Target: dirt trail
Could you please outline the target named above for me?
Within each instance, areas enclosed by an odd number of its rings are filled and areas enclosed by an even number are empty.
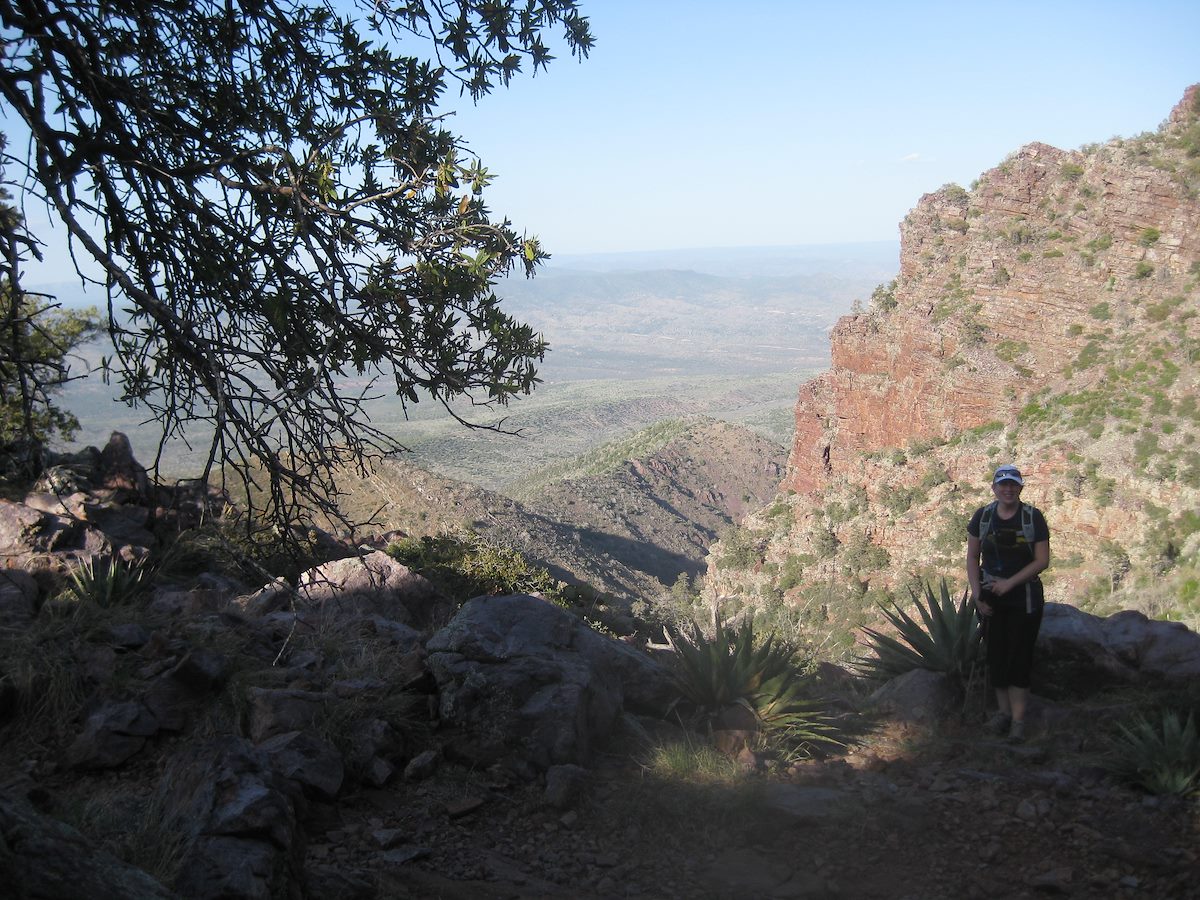
[[[400,898],[706,898],[887,898],[891,900],[949,900],[1059,896],[1077,898],[1200,898],[1200,815],[1197,803],[1153,798],[1116,783],[1080,753],[1077,733],[1039,734],[1019,747],[981,736],[977,725],[942,726],[936,734],[888,723],[848,753],[792,766],[782,773],[751,775],[733,788],[654,784],[645,770],[615,758],[596,771],[584,799],[568,812],[547,808],[539,789],[493,777],[448,778],[449,769],[427,783],[394,786],[345,799],[325,835],[312,834],[313,852],[344,876],[381,886],[382,896]],[[816,805],[784,815],[768,799],[782,793]]]

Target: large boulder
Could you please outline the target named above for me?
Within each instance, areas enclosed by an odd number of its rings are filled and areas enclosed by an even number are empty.
[[[380,615],[387,619],[409,625],[427,623],[441,597],[429,581],[380,550],[362,556],[335,560],[305,572],[300,577],[297,592],[298,608],[317,610],[336,617]]]
[[[1066,604],[1047,603],[1038,642],[1038,666],[1053,677],[1038,679],[1042,690],[1052,691],[1055,686],[1089,689],[1117,682],[1134,682],[1145,679],[1160,681],[1186,681],[1200,676],[1200,636],[1180,623],[1151,620],[1139,612],[1126,610],[1103,619]]]
[[[930,724],[942,719],[953,709],[962,705],[961,692],[948,674],[917,668],[890,680],[876,690],[869,699],[871,705],[898,720],[911,723]]]
[[[91,845],[87,839],[72,827],[41,814],[22,797],[12,794],[0,793],[0,872],[3,877],[3,896],[44,900],[74,900],[85,897],[91,900],[165,900],[176,896],[144,872]]]
[[[427,642],[427,663],[440,688],[440,714],[444,721],[493,737],[504,750],[527,759],[542,770],[557,764],[587,764],[601,741],[613,731],[626,705],[636,711],[664,714],[670,699],[669,679],[661,666],[643,653],[619,641],[597,633],[576,616],[538,597],[518,595],[478,597],[465,604],[455,618]]]

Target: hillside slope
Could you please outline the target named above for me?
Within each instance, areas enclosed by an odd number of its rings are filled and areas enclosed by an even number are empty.
[[[395,529],[416,536],[466,528],[547,566],[561,580],[586,583],[627,601],[653,598],[683,575],[694,576],[704,570],[704,556],[719,532],[774,495],[786,461],[786,449],[746,427],[699,417],[665,422],[526,479],[519,500],[453,480],[401,461],[387,461],[368,479],[354,481],[340,504],[348,515],[383,530]]]
[[[1200,369],[1200,92],[1192,86],[1158,132],[1069,152],[1031,143],[980,177],[969,191],[953,184],[923,198],[902,224],[901,275],[875,291],[869,312],[840,319],[832,335],[832,369],[800,388],[794,441],[782,494],[769,512],[753,517],[739,541],[760,551],[745,566],[712,566],[708,585],[712,594],[800,611],[812,619],[850,626],[868,614],[872,601],[925,577],[960,577],[967,515],[990,497],[987,478],[994,465],[1013,460],[1030,476],[1025,498],[1046,510],[1053,532],[1048,598],[1104,608],[1127,604],[1194,621],[1199,612],[1196,572],[1200,523]]]

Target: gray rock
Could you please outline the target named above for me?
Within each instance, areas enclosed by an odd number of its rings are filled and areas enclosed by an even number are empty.
[[[393,777],[397,767],[391,762],[404,754],[404,735],[387,721],[380,719],[366,719],[355,723],[349,730],[347,743],[349,747],[346,758],[347,765],[354,776],[377,786],[381,786]]]
[[[0,793],[0,870],[3,874],[4,896],[45,900],[75,900],[86,897],[90,900],[165,900],[176,896],[146,873],[92,846],[78,831],[63,823],[42,815],[21,798]]]
[[[168,772],[164,782],[171,787],[169,808],[175,821],[189,830],[190,841],[174,888],[192,900],[215,900],[219,898],[271,898],[298,894],[302,870],[304,835],[297,822],[298,789],[272,767],[268,755],[239,738],[223,737],[187,748]]]
[[[431,749],[422,752],[408,762],[404,770],[403,776],[406,781],[417,781],[424,780],[432,776],[437,770],[441,757],[439,751]]]
[[[169,673],[170,677],[194,693],[203,694],[218,690],[224,683],[229,673],[229,662],[223,654],[204,648],[194,648],[186,654],[174,669]]]
[[[564,763],[587,764],[599,743],[611,735],[626,703],[665,710],[670,684],[663,669],[638,650],[593,631],[577,617],[541,599],[526,595],[476,598],[465,604],[455,618],[427,642],[427,664],[440,689],[440,716],[451,723],[488,736],[490,740],[526,756],[541,769]]]
[[[137,553],[121,552],[121,548],[135,548],[142,551],[147,551],[158,546],[158,540],[146,527],[149,517],[149,511],[145,507],[133,505],[124,505],[112,502],[99,503],[85,502],[83,518],[93,529],[102,533],[110,544],[124,557],[142,555]]]
[[[100,451],[100,478],[101,486],[110,490],[128,492],[144,499],[149,496],[149,481],[146,469],[135,460],[129,438],[122,432],[114,431],[105,447]]]
[[[549,806],[562,810],[571,806],[582,793],[590,778],[589,771],[577,765],[565,764],[552,766],[546,771],[546,786],[543,798]]]
[[[23,502],[26,507],[56,516],[82,519],[84,515],[84,510],[88,495],[76,487],[73,491],[60,490],[46,491],[36,490],[26,495]],[[48,476],[55,480],[58,476],[58,471]]]
[[[148,629],[139,623],[125,623],[111,626],[108,630],[109,640],[115,646],[123,650],[133,650],[144,646],[150,641],[150,633]]]
[[[247,714],[248,733],[252,742],[259,743],[271,736],[288,732],[304,730],[311,726],[322,711],[323,704],[333,699],[330,694],[291,689],[278,689],[251,687],[247,692],[249,703]]]
[[[285,874],[277,871],[280,862],[278,851],[268,842],[251,838],[210,836],[205,835],[197,839],[174,884],[181,895],[192,900],[227,900],[232,897],[241,900],[274,900],[273,885],[286,879]]]
[[[385,619],[408,625],[427,621],[440,596],[431,583],[382,551],[375,551],[363,556],[335,560],[303,573],[299,580],[298,591],[300,605],[339,617],[379,615]]]
[[[1187,681],[1200,676],[1200,636],[1180,623],[1151,620],[1137,611],[1123,611],[1106,618],[1098,617],[1066,604],[1047,603],[1038,642],[1039,661],[1044,660],[1083,684],[1110,681],[1131,682],[1146,678],[1173,681]]]
[[[127,701],[106,703],[88,716],[83,731],[68,748],[65,755],[67,766],[85,769],[103,769],[118,766],[136,754],[144,747],[147,738],[157,733],[160,725],[156,716],[140,702]]]
[[[307,732],[294,731],[269,738],[259,745],[259,749],[266,753],[274,769],[301,786],[305,793],[324,799],[334,799],[340,791],[345,777],[345,770],[341,755],[333,745]]]
[[[959,703],[961,698],[952,680],[945,674],[922,669],[914,669],[889,681],[875,691],[869,698],[870,703],[901,721],[926,724],[936,722]]]
[[[261,617],[287,608],[291,602],[292,594],[292,587],[284,578],[277,578],[251,594],[238,596],[229,601],[229,606],[246,616]]]

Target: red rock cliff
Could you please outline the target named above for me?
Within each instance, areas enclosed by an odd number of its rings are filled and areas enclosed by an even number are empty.
[[[1118,141],[1069,153],[1037,142],[1024,147],[979,179],[969,192],[952,184],[922,198],[901,224],[901,269],[891,289],[878,292],[868,313],[842,317],[832,333],[832,369],[801,388],[796,411],[796,434],[783,487],[811,495],[833,478],[858,475],[863,453],[946,439],[963,430],[992,421],[1009,422],[1030,397],[1062,377],[1064,365],[1087,345],[1100,302],[1134,314],[1157,298],[1187,292],[1189,275],[1200,260],[1200,215],[1187,141],[1200,126],[1200,90],[1192,86],[1153,141]]]

